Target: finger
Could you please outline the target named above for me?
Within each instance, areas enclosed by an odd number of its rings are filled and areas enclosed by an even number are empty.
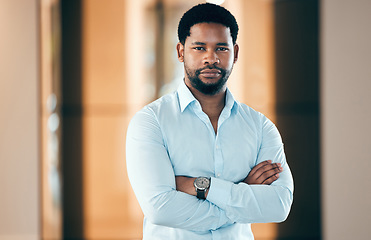
[[[270,163],[272,164],[267,164],[262,166],[259,168],[258,168],[254,174],[260,174],[258,175],[264,174],[262,173],[272,170],[270,169],[279,168],[281,167],[281,164],[279,163]]]
[[[260,163],[253,167],[253,168],[248,175],[251,176],[255,174],[260,168],[265,166],[269,164],[271,164],[272,161],[270,160],[266,160],[268,161],[264,161]]]
[[[275,181],[279,178],[279,173],[277,173],[272,176],[266,179],[262,182],[262,184],[269,185]]]
[[[283,171],[283,168],[279,166],[281,165],[278,163],[279,164],[275,164],[267,165],[261,168],[261,171],[263,171],[257,178],[258,182],[264,182],[265,179],[269,178],[274,175]]]

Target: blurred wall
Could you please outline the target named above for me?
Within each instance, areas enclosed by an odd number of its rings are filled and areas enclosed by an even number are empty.
[[[127,179],[125,161],[125,143],[126,129],[131,117],[130,109],[133,99],[137,99],[137,90],[130,87],[130,83],[139,79],[139,74],[128,77],[127,66],[129,61],[143,60],[142,56],[133,56],[139,53],[138,49],[128,43],[128,34],[135,34],[127,29],[127,25],[134,25],[135,18],[128,24],[127,18],[131,11],[137,13],[136,9],[141,1],[135,1],[131,4],[127,1],[107,0],[103,1],[97,0],[83,0],[82,5],[82,81],[83,89],[82,93],[83,153],[84,235],[86,239],[131,239],[140,237],[142,225],[142,215]],[[134,48],[135,53],[127,57],[126,54],[129,48]],[[137,217],[132,216],[133,211],[138,213]],[[129,98],[129,94],[135,97]],[[136,41],[140,41],[137,37]]]
[[[38,79],[39,75],[38,32],[38,0],[2,0],[0,6],[0,112],[0,239],[9,240],[29,240],[38,239],[40,226],[39,189],[39,109],[38,102],[39,84]]]
[[[293,175],[295,188],[294,193],[294,200],[290,214],[287,220],[279,225],[279,239],[320,239],[321,235],[320,188],[320,147],[319,140],[320,136],[319,121],[319,35],[318,0],[275,0],[274,5],[274,56],[276,88],[276,124],[279,129],[285,145],[285,153]]]
[[[363,240],[370,239],[371,232],[370,223],[371,203],[370,173],[371,167],[371,142],[370,138],[371,132],[370,120],[371,116],[371,97],[370,93],[371,87],[371,33],[369,25],[371,21],[370,11],[371,7],[371,0],[356,0],[352,1],[340,0],[323,0],[321,6],[321,38],[322,44],[321,49],[321,87],[322,159],[322,179],[323,235],[325,240],[341,240],[352,239]]]
[[[63,148],[63,181],[64,219],[63,234],[65,239],[125,239],[140,238],[142,229],[142,214],[138,204],[127,180],[124,158],[125,154],[125,138],[127,125],[132,115],[130,108],[134,106],[138,108],[133,102],[141,100],[137,90],[129,85],[139,83],[141,78],[138,74],[142,69],[132,75],[128,76],[127,69],[128,59],[135,62],[142,61],[143,57],[133,45],[128,45],[128,36],[135,35],[135,28],[141,25],[136,21],[130,25],[134,31],[128,31],[126,18],[135,14],[143,14],[141,7],[143,1],[130,1],[130,8],[129,1],[105,0],[71,0],[61,2],[62,28],[62,102],[63,132],[62,136]],[[127,52],[134,53],[133,53],[126,58]],[[139,42],[138,38],[132,41]]]

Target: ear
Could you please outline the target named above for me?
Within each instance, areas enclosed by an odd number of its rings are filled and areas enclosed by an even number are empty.
[[[181,62],[185,61],[184,60],[184,45],[179,42],[178,42],[176,46],[178,60]]]
[[[236,43],[234,46],[234,63],[236,63],[238,59],[239,47],[240,46]]]

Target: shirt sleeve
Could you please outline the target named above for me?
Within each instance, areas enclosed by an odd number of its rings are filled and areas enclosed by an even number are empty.
[[[228,218],[235,222],[242,223],[282,222],[286,219],[289,213],[293,199],[293,189],[294,191],[293,181],[290,169],[286,161],[281,137],[276,127],[272,122],[262,115],[262,139],[260,149],[257,158],[256,165],[261,162],[267,160],[272,160],[272,162],[281,163],[283,170],[278,179],[270,185],[249,185],[242,182],[237,184],[218,178],[212,178],[207,200],[213,203],[225,211]]]
[[[227,225],[233,224],[222,209],[210,202],[205,200],[200,200],[190,195],[176,190],[175,177],[172,165],[165,147],[160,127],[154,113],[150,108],[146,107],[136,114],[129,125],[126,141],[126,155],[127,169],[130,182],[144,214],[147,219],[154,224],[200,232],[214,230]]]

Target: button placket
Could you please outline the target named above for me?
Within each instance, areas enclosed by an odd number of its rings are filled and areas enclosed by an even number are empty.
[[[214,148],[215,170],[214,168],[215,173],[215,177],[219,178],[220,177],[221,177],[223,170],[223,165],[224,167],[222,152],[219,139],[220,134],[218,129],[218,134],[216,137]]]
[[[212,133],[215,137],[215,133],[212,125],[211,122],[206,114],[206,113],[203,112],[200,104],[198,103],[200,102],[195,102],[195,105],[194,103],[193,108],[194,112],[198,117],[207,127]]]

